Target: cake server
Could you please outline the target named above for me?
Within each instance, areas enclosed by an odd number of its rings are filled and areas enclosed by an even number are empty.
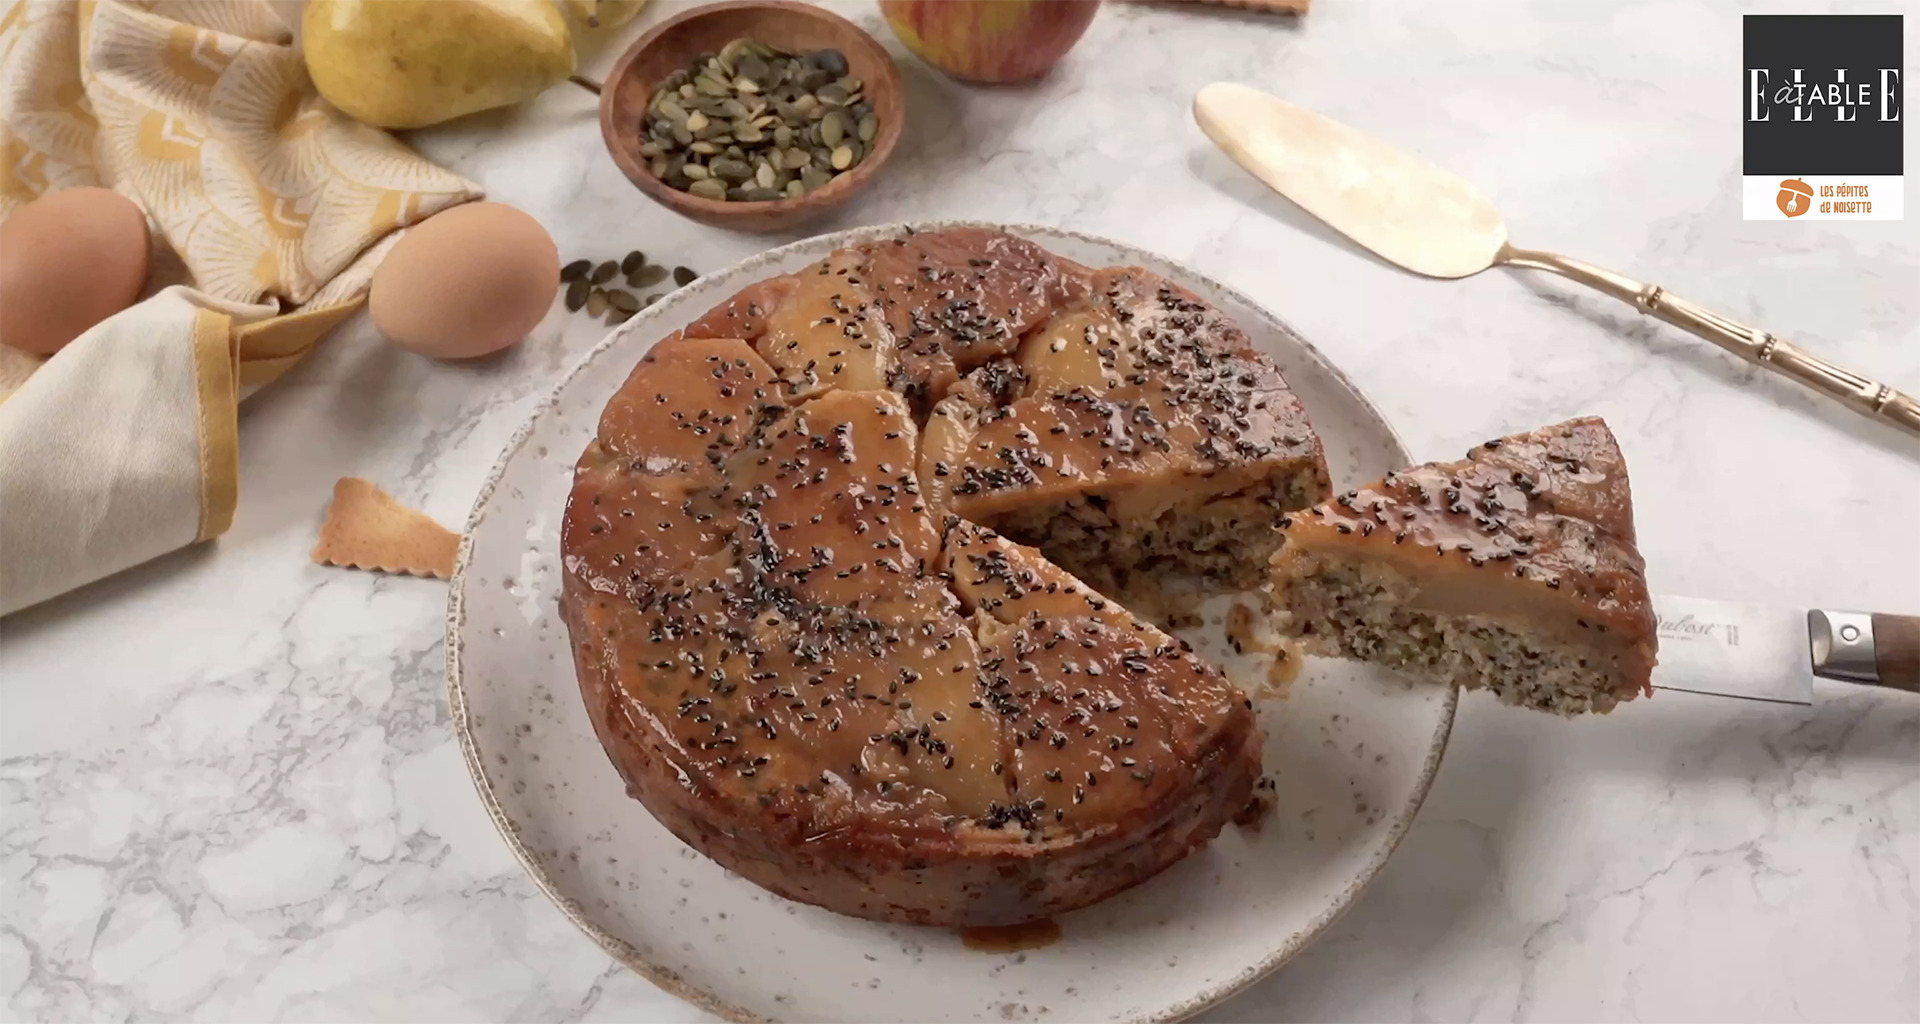
[[[1254,89],[1231,83],[1214,83],[1198,91],[1192,109],[1199,126],[1230,157],[1282,195],[1344,235],[1392,263],[1422,275],[1448,279],[1466,277],[1498,265],[1547,271],[1593,288],[1695,334],[1748,361],[1795,380],[1868,416],[1920,437],[1920,402],[1892,387],[1827,362],[1782,339],[1737,322],[1652,285],[1554,253],[1513,247],[1496,207],[1470,183],[1421,158],[1354,129]]]
[[[1653,602],[1658,622],[1659,653],[1652,681],[1657,688],[1737,698],[1806,705],[1812,703],[1814,677],[1920,692],[1920,617],[1817,609],[1800,611],[1655,594]]]

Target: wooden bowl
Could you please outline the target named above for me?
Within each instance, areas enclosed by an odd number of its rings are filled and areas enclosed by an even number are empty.
[[[789,0],[732,0],[701,6],[672,17],[646,33],[623,54],[601,89],[600,120],[605,143],[616,164],[643,193],[675,212],[702,223],[744,231],[771,232],[792,228],[830,212],[868,185],[891,155],[902,133],[905,96],[896,65],[878,42],[851,22],[829,11]],[[846,56],[850,74],[860,79],[879,125],[864,160],[817,190],[792,198],[759,202],[715,201],[678,190],[652,175],[649,160],[638,151],[646,138],[644,120],[653,92],[669,75],[686,68],[700,53],[718,53],[726,43],[741,36],[795,51],[838,49]]]

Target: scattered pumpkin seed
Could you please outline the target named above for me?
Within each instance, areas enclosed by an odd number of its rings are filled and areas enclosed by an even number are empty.
[[[601,285],[609,281],[618,270],[618,264],[614,261],[608,260],[595,267],[590,278],[592,285]]]
[[[634,248],[618,261],[573,260],[564,265],[562,271],[566,285],[563,298],[565,308],[571,313],[585,313],[610,325],[622,323],[662,298],[658,293],[642,297],[641,293],[671,279],[679,282],[679,273],[689,282],[697,276],[690,269],[683,267],[674,268],[647,262],[644,252]],[[610,264],[625,272],[624,286],[594,287],[591,277],[599,269]],[[760,191],[752,181],[748,188],[739,190],[742,195],[749,191]],[[788,184],[784,181],[772,191],[778,193]]]
[[[684,286],[697,279],[698,275],[687,266],[676,266],[671,273],[677,286]]]
[[[799,196],[825,185],[836,174],[860,164],[880,127],[858,77],[852,76],[845,54],[835,49],[797,53],[739,37],[666,77],[656,88],[642,122],[641,152],[654,176],[672,187],[711,199],[760,202]],[[635,273],[628,270],[629,286],[643,287]]]

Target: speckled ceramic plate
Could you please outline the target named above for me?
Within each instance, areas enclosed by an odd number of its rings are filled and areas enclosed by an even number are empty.
[[[559,529],[575,459],[594,432],[601,408],[649,346],[751,282],[802,267],[834,248],[900,230],[884,226],[825,236],[778,248],[683,288],[620,327],[576,365],[510,443],[475,505],[452,586],[447,643],[450,711],[480,795],[516,855],[565,914],[617,958],[677,995],[728,1018],[808,1021],[977,1020],[1153,1021],[1179,1019],[1225,998],[1281,965],[1351,903],[1392,852],[1426,793],[1445,746],[1456,703],[1452,690],[1409,686],[1386,673],[1344,663],[1312,660],[1285,700],[1262,703],[1267,774],[1277,785],[1277,806],[1258,829],[1230,829],[1207,848],[1127,893],[1060,919],[1061,940],[1023,953],[976,952],[952,932],[855,920],[773,896],[682,845],[630,798],[591,730],[575,681],[564,624],[559,615]],[[1406,452],[1382,417],[1318,351],[1243,295],[1154,255],[1118,243],[1045,228],[1007,228],[1086,265],[1139,264],[1167,276],[1223,308],[1274,359],[1299,394],[1323,440],[1335,483],[1345,487],[1407,463]],[[1188,636],[1220,655],[1217,600],[1213,624]],[[1256,666],[1219,657],[1237,675]]]

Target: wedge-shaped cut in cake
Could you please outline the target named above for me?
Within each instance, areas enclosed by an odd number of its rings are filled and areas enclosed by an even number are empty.
[[[1627,469],[1615,440],[1600,418],[1583,418],[1478,445],[1460,462],[1427,464],[1393,474],[1288,519],[1285,544],[1273,559],[1274,596],[1281,630],[1304,641],[1310,653],[1361,659],[1471,688],[1488,688],[1506,703],[1568,715],[1607,710],[1646,692],[1657,649],[1656,627],[1634,534]]]
[[[1023,338],[1015,352],[971,371],[934,410],[927,424],[920,465],[922,485],[934,505],[1034,546],[1103,592],[1135,600],[1173,578],[1198,578],[1232,589],[1259,585],[1278,541],[1277,518],[1326,498],[1331,489],[1321,447],[1297,398],[1279,372],[1228,318],[1184,289],[1137,267],[1070,273],[1071,297],[1042,327]]]

